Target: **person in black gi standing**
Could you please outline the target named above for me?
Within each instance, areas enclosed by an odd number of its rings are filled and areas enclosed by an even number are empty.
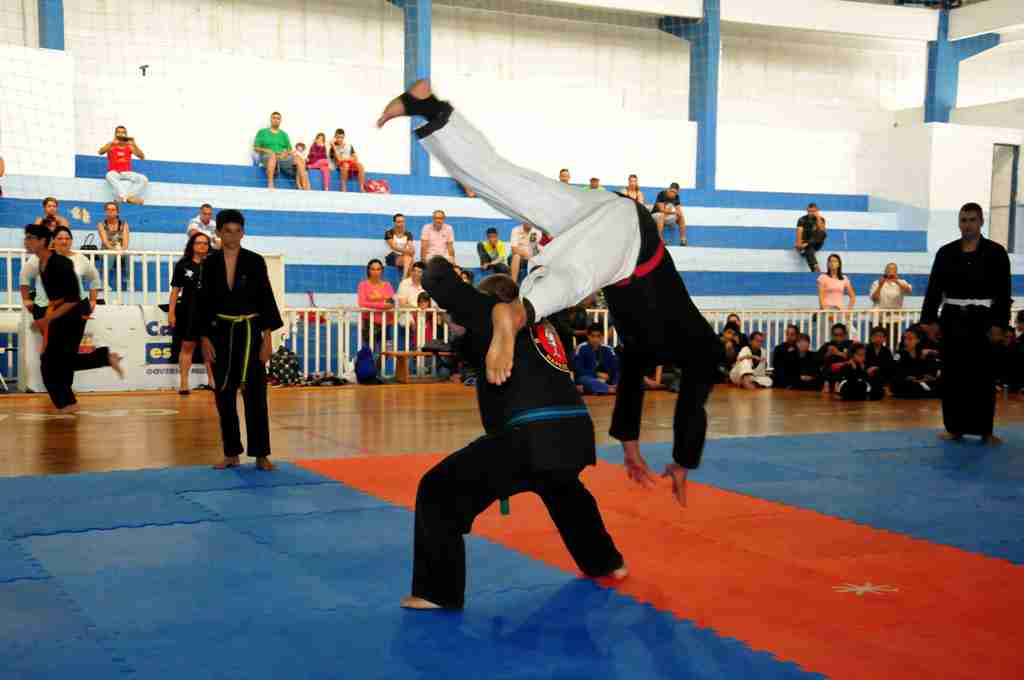
[[[486,434],[443,460],[422,477],[416,494],[414,561],[411,597],[402,598],[401,607],[420,609],[460,609],[464,606],[465,550],[463,535],[470,532],[474,519],[495,501],[523,492],[538,493],[580,570],[589,577],[625,578],[627,569],[605,526],[595,500],[578,478],[585,467],[596,464],[593,422],[572,381],[566,352],[553,326],[544,320],[518,332],[515,363],[509,379],[501,387],[479,379],[476,384],[479,411]],[[508,275],[496,274],[482,280],[479,290],[463,282],[446,259],[434,256],[429,263],[422,284],[433,299],[467,329],[463,346],[466,360],[482,369],[492,333],[492,310],[499,300],[515,300],[519,288]]]
[[[945,245],[936,253],[923,306],[921,320],[923,324],[939,324],[943,345],[943,366],[940,385],[944,425],[946,429],[945,438],[959,441],[965,435],[979,435],[986,444],[999,444],[1002,440],[994,435],[995,395],[992,341],[990,335],[993,328],[1005,328],[1009,322],[1011,301],[1010,263],[1005,247],[980,235],[984,219],[982,207],[975,203],[968,203],[961,208],[959,215],[961,238]]]
[[[25,250],[37,256],[39,263],[39,275],[49,302],[44,312],[41,308],[33,325],[44,337],[41,360],[41,376],[50,398],[60,414],[72,414],[80,409],[72,387],[75,372],[110,366],[123,378],[119,357],[104,346],[82,355],[79,351],[85,328],[85,316],[91,311],[88,302],[81,299],[79,279],[72,260],[50,248],[54,233],[45,225],[25,225]]]
[[[237,390],[241,388],[245,411],[249,456],[255,458],[257,468],[267,471],[272,470],[268,414],[265,366],[272,353],[271,333],[283,326],[263,257],[240,246],[244,231],[244,217],[238,210],[223,210],[216,215],[217,233],[223,246],[204,261],[198,311],[198,326],[205,360],[213,365],[216,403],[219,416],[224,449],[224,460],[214,467],[221,469],[236,467],[243,452],[237,408]]]

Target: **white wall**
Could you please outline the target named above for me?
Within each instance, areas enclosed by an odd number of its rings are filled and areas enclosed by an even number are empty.
[[[1003,32],[1024,26],[1024,5],[1018,0],[986,0],[957,9],[952,12],[950,20],[950,38],[958,39],[988,32]]]
[[[30,174],[69,177],[74,176],[74,140],[73,59],[65,52],[4,45],[0,45],[0,154],[4,157],[7,174]]]
[[[930,251],[957,237],[957,215],[960,207],[967,202],[978,202],[988,212],[991,199],[993,148],[995,144],[1024,145],[1024,129],[1008,129],[966,126],[950,124],[929,124],[932,136],[932,159],[931,163],[928,247]]]
[[[1024,98],[994,103],[954,109],[951,115],[951,122],[963,125],[971,125],[993,127],[1024,127]]]
[[[962,62],[960,66],[957,107],[966,107],[1015,99],[1024,98],[1024,80],[1021,76],[1024,72],[1024,41],[1005,43]],[[1024,120],[1018,122],[1018,126],[1024,126]]]
[[[0,10],[0,45],[10,45],[26,47],[38,47],[38,0],[3,0]]]
[[[932,136],[931,129],[920,123],[911,126],[890,128],[862,134],[859,139],[856,163],[857,191],[869,195],[869,210],[897,214],[899,223],[906,228],[926,229],[929,219]]]
[[[728,0],[722,0],[722,20],[726,21],[811,30],[925,41],[934,39],[937,33],[938,13],[927,9],[858,3],[841,0]]]
[[[83,0],[65,5],[67,50],[76,57],[77,152],[91,155],[112,136],[114,126],[124,123],[151,159],[247,164],[256,129],[267,125],[271,110],[283,112],[283,127],[294,141],[311,141],[316,132],[344,127],[365,162],[377,172],[408,172],[408,126],[394,125],[378,133],[372,126],[384,103],[402,88],[403,38],[400,10],[382,0],[308,0],[299,6],[259,0],[218,4],[205,0],[176,0],[172,3],[139,3],[128,0]],[[138,66],[149,65],[144,78]]]
[[[441,94],[459,106],[493,142],[498,150],[515,162],[553,177],[561,167],[570,167],[575,181],[582,182],[595,175],[607,184],[624,184],[628,172],[639,172],[643,183],[660,184],[676,181],[685,186],[694,184],[695,126],[688,122],[689,47],[685,42],[656,29],[654,19],[631,25],[613,25],[434,5],[433,78]],[[434,162],[431,172],[444,176],[444,170]]]

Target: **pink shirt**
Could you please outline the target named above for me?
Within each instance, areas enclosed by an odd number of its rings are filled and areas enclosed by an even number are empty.
[[[843,304],[843,295],[846,290],[852,292],[852,287],[849,276],[845,276],[842,280],[834,278],[825,274],[821,274],[817,281],[819,288],[823,294],[823,305],[825,309],[834,308],[842,308]]]
[[[432,223],[423,226],[421,233],[421,242],[426,241],[426,252],[421,252],[421,259],[425,264],[432,256],[439,255],[451,260],[448,249],[448,243],[454,244],[454,231],[450,224],[444,224],[441,229],[436,229]]]
[[[371,309],[387,309],[394,297],[394,292],[390,283],[382,280],[380,284],[376,286],[365,279],[359,283],[357,290],[358,303],[360,307]],[[384,315],[378,314],[374,314],[374,323],[378,324],[382,323]],[[370,313],[365,313],[363,318],[368,320]]]

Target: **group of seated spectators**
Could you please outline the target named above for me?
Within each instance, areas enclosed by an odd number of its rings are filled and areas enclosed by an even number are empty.
[[[308,148],[302,141],[293,146],[289,136],[281,127],[282,117],[279,112],[273,112],[270,117],[270,126],[259,130],[254,140],[253,151],[266,174],[268,188],[274,189],[275,176],[279,173],[294,178],[298,189],[310,190],[309,170],[319,170],[322,177],[322,190],[329,191],[331,168],[332,164],[339,174],[340,191],[347,191],[349,178],[353,175],[357,178],[360,193],[366,191],[365,169],[359,158],[353,145],[347,140],[345,131],[341,127],[335,130],[332,141],[328,144],[325,132],[318,133]]]
[[[845,400],[882,400],[887,393],[897,398],[927,398],[940,396],[942,368],[942,339],[937,325],[914,325],[904,330],[895,353],[888,346],[890,328],[879,326],[871,329],[868,344],[852,341],[846,324],[836,323],[831,328],[830,339],[817,349],[811,348],[811,337],[792,324],[786,327],[784,341],[772,350],[770,376],[763,333],[756,331],[747,336],[742,333],[739,317],[731,314],[720,335],[726,357],[719,370],[723,380],[746,389],[765,387],[835,393]],[[997,388],[1015,392],[1024,391],[1024,311],[1016,316],[1016,324],[991,338]]]

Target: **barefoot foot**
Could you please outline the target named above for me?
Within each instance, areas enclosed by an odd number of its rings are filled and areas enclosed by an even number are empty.
[[[401,96],[395,98],[388,103],[377,122],[378,129],[392,119],[408,115]],[[422,100],[430,97],[431,93],[429,81],[425,79],[417,80],[409,89],[408,92],[413,98]]]
[[[214,465],[213,468],[218,470],[222,470],[231,468],[238,467],[240,463],[238,456],[227,456],[219,463]]]
[[[80,405],[76,403],[59,409],[57,411],[58,414],[65,415],[73,415],[80,411]]]
[[[271,471],[275,469],[274,464],[270,461],[268,457],[263,456],[261,457],[256,457],[256,462],[255,464],[256,468],[262,471]]]
[[[991,446],[998,446],[1003,444],[1004,440],[998,436],[994,435],[990,435],[982,437],[982,441],[984,445]]]
[[[122,356],[116,353],[112,352],[109,355],[109,360],[110,366],[122,381],[124,378],[124,372],[122,366]]]
[[[948,432],[944,432],[939,434],[939,438],[946,441],[961,441],[964,435],[960,434],[956,434]]]
[[[412,596],[408,596],[400,599],[400,607],[408,609],[428,610],[433,609],[441,609],[441,606],[419,597]]]

